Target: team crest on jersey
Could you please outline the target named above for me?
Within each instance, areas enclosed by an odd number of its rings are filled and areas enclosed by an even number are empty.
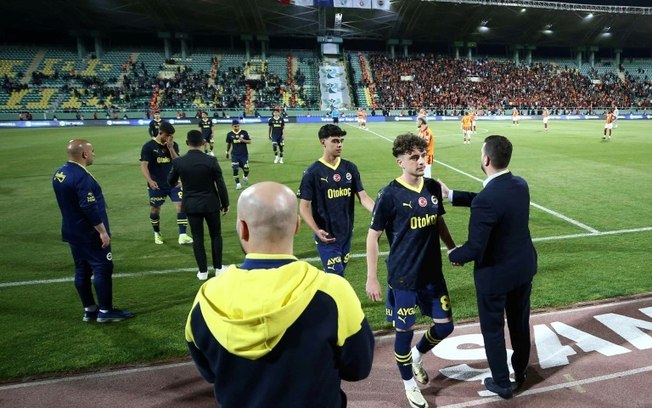
[[[419,197],[418,202],[419,206],[421,207],[425,207],[427,206],[427,202],[426,198],[422,197]]]
[[[347,181],[351,181],[352,177],[351,173],[348,173],[347,171],[346,175],[346,179]]]
[[[333,176],[333,180],[336,182],[339,182],[341,180],[341,176],[337,173],[336,172]]]
[[[431,202],[435,205],[439,204],[438,203],[438,201],[435,195],[432,195],[431,198]]]
[[[108,252],[106,256],[106,258],[108,261],[112,261],[112,253],[110,252]]]

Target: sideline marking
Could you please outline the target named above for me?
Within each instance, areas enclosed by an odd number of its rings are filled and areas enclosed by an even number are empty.
[[[530,205],[549,214],[559,218],[572,224],[580,228],[595,234],[601,232],[596,229],[564,215],[560,213],[542,206],[531,201]],[[435,159],[435,162],[456,172],[479,182],[482,182],[483,180],[479,178],[452,166]],[[367,131],[381,138],[393,143],[393,140],[386,137],[372,130]]]
[[[533,238],[533,242],[538,242],[590,237],[597,237],[609,235],[618,235],[622,234],[652,231],[652,227],[638,228],[590,233],[570,234],[570,235]],[[117,273],[112,275],[113,278],[118,278],[157,275],[163,275],[175,273],[188,272],[196,271],[196,268],[179,268],[175,269],[153,271],[133,272]],[[23,286],[44,284],[70,282],[74,281],[74,277],[66,277],[64,278],[59,278],[24,281],[19,281],[0,283],[0,288]],[[318,257],[301,258],[300,260],[308,262],[318,262],[322,259]],[[366,257],[366,253],[360,253],[356,254],[351,254],[349,258],[361,258]],[[387,256],[389,252],[385,251],[379,253],[380,256]],[[442,247],[441,250],[447,249]]]
[[[652,371],[652,366],[638,368],[585,379],[538,388],[530,389],[524,392],[516,394],[514,398],[518,398],[532,395],[541,394],[567,388],[580,387],[585,384],[590,384],[635,375]],[[461,408],[492,403],[496,402],[505,401],[501,398],[497,396],[490,398],[486,398],[455,404],[441,406],[440,408]]]
[[[118,376],[125,374],[133,374],[175,368],[190,366],[195,364],[191,361],[186,362],[166,364],[152,366],[115,370],[104,372],[78,375],[45,380],[5,385],[0,385],[0,391],[14,389],[24,388],[83,380]],[[536,394],[563,388],[569,388],[580,385],[649,371],[652,371],[652,366],[640,368],[612,374],[576,381],[572,383],[565,383],[557,385],[528,390],[515,396]],[[650,298],[639,298],[616,302],[603,303],[581,307],[576,309],[566,309],[533,314],[531,318],[556,314],[576,313],[582,311],[612,307],[645,301]],[[446,405],[445,408],[464,407],[499,401],[503,400],[497,396],[493,398],[485,398],[460,404]],[[376,347],[394,340],[394,334],[386,334],[388,335],[376,336]],[[463,324],[455,325],[459,328],[474,327],[479,327],[479,322],[472,322]],[[422,330],[416,332],[420,333],[425,332]]]

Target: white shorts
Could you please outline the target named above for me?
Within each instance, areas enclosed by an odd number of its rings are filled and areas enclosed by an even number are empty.
[[[476,121],[474,121],[476,120],[472,121],[472,126],[475,127],[476,127]]]
[[[605,124],[604,128],[607,129],[613,129],[613,123],[607,123],[609,124]]]
[[[543,123],[546,124],[547,124],[549,119],[548,117],[544,117],[543,119]]]
[[[472,134],[472,130],[463,130],[463,134],[465,137],[468,136],[470,137]]]

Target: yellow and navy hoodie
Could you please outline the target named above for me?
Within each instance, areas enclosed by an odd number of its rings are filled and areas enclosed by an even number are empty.
[[[374,347],[374,338],[355,292],[347,281],[338,275],[328,274],[290,255],[248,254],[240,267],[232,266],[219,276],[209,280],[201,286],[187,320],[185,335],[191,354],[200,373],[208,382],[213,383],[216,399],[222,408],[269,407],[297,408],[308,407],[346,407],[346,396],[340,389],[341,380],[356,381],[367,377],[371,369]]]

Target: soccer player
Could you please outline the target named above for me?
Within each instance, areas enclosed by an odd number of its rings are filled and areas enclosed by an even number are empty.
[[[155,138],[159,133],[160,126],[163,121],[162,121],[161,117],[160,112],[154,112],[154,119],[150,121],[149,126],[148,132],[151,138]]]
[[[214,156],[213,147],[214,149],[214,143],[213,138],[214,134],[213,129],[213,122],[208,116],[207,112],[203,111],[201,114],[201,118],[198,124],[205,142],[204,145],[204,152],[210,156]]]
[[[334,124],[339,126],[339,122],[340,112],[337,107],[333,106],[332,110],[331,111],[331,116]]]
[[[609,110],[606,115],[604,128],[602,140],[611,140],[612,131],[615,119],[615,117],[612,110]]]
[[[463,133],[463,140],[464,144],[470,144],[471,140],[472,128],[472,119],[470,113],[467,112],[463,114],[461,122],[461,126]]]
[[[512,111],[512,119],[513,125],[519,126],[519,112],[517,108],[515,106]]]
[[[366,112],[362,107],[358,108],[357,116],[358,126],[362,129],[367,129],[366,126],[367,116]]]
[[[321,127],[318,136],[324,155],[304,172],[298,194],[300,201],[299,211],[302,217],[313,232],[318,251],[325,271],[343,276],[348,261],[354,222],[355,196],[368,211],[372,211],[374,202],[364,190],[357,165],[341,158],[345,131],[333,124],[328,124]]]
[[[239,169],[243,169],[243,181],[246,186],[249,182],[248,177],[250,171],[248,161],[248,150],[247,145],[251,143],[251,139],[247,131],[241,129],[239,120],[232,120],[232,131],[229,131],[226,136],[226,158],[231,157],[233,175],[236,185],[236,190],[242,189],[239,177]]]
[[[141,150],[140,165],[142,173],[147,182],[147,187],[150,204],[150,221],[154,231],[154,242],[158,245],[165,244],[160,231],[160,215],[161,207],[168,196],[175,206],[179,231],[178,243],[182,245],[193,243],[193,239],[186,234],[188,222],[186,214],[182,210],[181,204],[182,196],[182,190],[180,185],[172,186],[168,184],[167,177],[172,167],[172,159],[179,157],[179,145],[172,139],[175,132],[174,126],[167,122],[162,122],[157,136],[143,145]]]
[[[133,317],[133,313],[113,308],[112,300],[112,279],[113,265],[111,249],[111,236],[104,197],[100,185],[87,169],[94,161],[95,154],[92,144],[86,140],[76,139],[69,142],[67,146],[68,161],[56,170],[52,180],[52,184],[62,216],[62,240],[69,243],[75,266],[74,283],[84,309],[83,322],[91,322],[96,320],[100,323],[119,321]],[[97,295],[97,304],[92,290],[93,286]]]
[[[477,133],[476,120],[477,112],[474,110],[472,110],[471,112],[470,110],[472,129],[472,133],[475,134]]]
[[[547,131],[548,129],[549,113],[548,109],[544,107],[543,112],[543,117],[544,131]]]
[[[618,120],[619,112],[618,108],[616,104],[613,104],[613,109],[612,109],[614,117],[613,126],[614,129],[618,127]]]
[[[283,118],[282,118],[278,109],[273,110],[273,117],[269,119],[268,123],[269,129],[268,137],[272,142],[272,148],[275,156],[274,163],[278,163],[283,164],[284,142],[284,132],[285,122]]]
[[[424,177],[431,178],[432,174],[431,170],[434,159],[434,142],[435,136],[431,129],[428,127],[426,118],[420,116],[417,120],[418,136],[423,139],[427,142],[426,159],[426,164],[424,172]]]
[[[386,302],[387,320],[393,323],[395,330],[394,350],[399,371],[404,383],[407,399],[412,407],[429,407],[416,382],[427,385],[429,378],[422,364],[422,356],[448,336],[453,330],[452,312],[447,287],[442,270],[442,258],[440,248],[440,238],[450,251],[456,247],[443,217],[445,213],[440,185],[437,181],[423,177],[427,152],[427,143],[414,134],[403,134],[395,139],[392,151],[398,165],[402,170],[402,174],[381,190],[374,208],[371,224],[367,237],[367,272],[366,293],[372,301],[382,301],[380,285],[377,275],[380,237],[386,230],[390,248],[386,262],[388,283]],[[411,347],[417,310],[433,319],[433,324],[415,346]]]

